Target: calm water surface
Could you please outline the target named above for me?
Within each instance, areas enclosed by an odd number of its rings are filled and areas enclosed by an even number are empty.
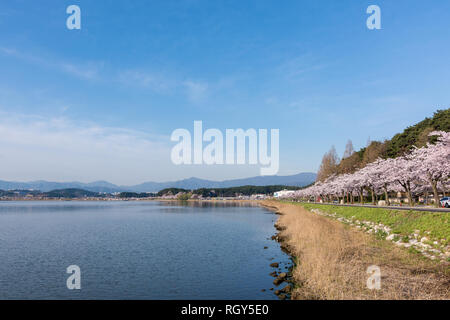
[[[277,217],[267,210],[250,204],[222,203],[199,203],[191,204],[152,202],[62,202],[0,202],[0,299],[277,299],[271,288],[273,279],[269,274],[273,269],[268,265],[272,262],[280,262],[283,270],[290,262],[289,257],[280,251],[279,244],[269,239],[275,232],[273,222]],[[67,275],[66,268],[70,265],[78,265],[81,269],[81,290],[68,290],[66,286]]]

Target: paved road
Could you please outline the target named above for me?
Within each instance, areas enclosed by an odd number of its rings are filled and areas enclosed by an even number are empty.
[[[318,203],[316,202],[311,204],[326,205],[344,206],[349,207],[357,207],[378,208],[390,209],[401,210],[411,210],[418,211],[437,212],[450,212],[450,208],[439,208],[427,207],[419,206],[415,207],[397,206],[378,206],[374,205],[346,204],[338,204],[322,203]]]

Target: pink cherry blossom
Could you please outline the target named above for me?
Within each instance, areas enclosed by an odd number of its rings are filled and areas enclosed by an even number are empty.
[[[291,197],[300,198],[306,200],[312,199],[316,201],[320,198],[326,200],[341,199],[353,202],[356,195],[362,203],[366,195],[371,194],[374,203],[379,195],[384,194],[388,206],[389,204],[389,192],[402,192],[406,194],[409,204],[413,205],[415,197],[432,191],[435,199],[435,204],[439,206],[439,192],[447,193],[450,188],[450,132],[435,131],[429,136],[438,136],[438,141],[434,144],[428,143],[425,147],[415,148],[411,153],[397,158],[379,159],[369,164],[365,167],[351,174],[333,175],[323,182],[318,182],[312,186],[295,192]]]

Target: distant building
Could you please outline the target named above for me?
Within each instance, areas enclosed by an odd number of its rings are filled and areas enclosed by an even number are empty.
[[[268,197],[264,194],[254,194],[250,196],[250,199],[254,199],[258,200],[261,199],[265,199]]]
[[[275,192],[274,195],[275,198],[280,198],[293,196],[295,193],[295,191],[293,190],[280,190],[282,191]]]

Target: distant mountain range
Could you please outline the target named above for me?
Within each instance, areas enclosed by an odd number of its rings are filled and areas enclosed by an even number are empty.
[[[106,192],[108,193],[128,191],[133,192],[156,192],[163,189],[168,188],[196,189],[201,188],[224,188],[248,185],[260,186],[273,185],[300,186],[299,187],[308,185],[312,183],[316,180],[316,173],[299,173],[299,174],[287,176],[259,176],[248,178],[219,181],[205,180],[196,178],[192,178],[169,182],[147,182],[132,186],[120,186],[104,181],[97,181],[89,183],[73,182],[50,182],[46,181],[20,182],[12,182],[0,180],[0,190],[32,189],[47,192],[52,190],[61,189],[76,188],[94,192]]]

